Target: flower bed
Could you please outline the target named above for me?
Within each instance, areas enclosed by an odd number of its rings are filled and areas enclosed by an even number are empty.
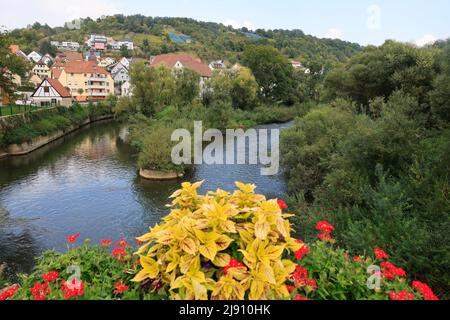
[[[172,195],[171,212],[160,225],[151,228],[149,233],[135,240],[141,246],[136,250],[123,239],[115,243],[111,240],[103,240],[99,245],[91,246],[88,241],[76,248],[79,234],[67,236],[68,249],[67,253],[46,252],[39,259],[33,274],[22,276],[20,283],[0,290],[0,300],[53,300],[76,299],[88,300],[109,299],[147,300],[152,299],[164,299],[271,300],[356,300],[360,299],[387,300],[438,300],[426,284],[416,281],[409,285],[405,271],[388,260],[390,255],[376,247],[372,257],[359,256],[351,257],[346,251],[336,247],[332,235],[334,227],[324,220],[317,224],[318,239],[315,243],[308,245],[291,236],[292,227],[288,220],[290,215],[282,213],[286,206],[282,200],[269,200],[262,196],[254,193],[255,186],[236,183],[239,189],[232,193],[219,190],[203,196],[196,193],[201,184],[184,183],[181,189]]]

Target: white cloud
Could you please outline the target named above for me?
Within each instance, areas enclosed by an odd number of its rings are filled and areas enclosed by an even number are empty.
[[[415,43],[418,47],[422,47],[429,44],[432,44],[438,40],[438,38],[431,34],[425,34],[425,35],[415,41]]]
[[[0,23],[8,28],[13,28],[24,27],[37,21],[41,23],[46,23],[53,27],[58,26],[63,26],[65,22],[80,18],[90,17],[94,19],[101,17],[103,15],[108,15],[120,13],[122,11],[119,5],[113,0],[49,0],[31,1],[19,0],[9,1],[6,10],[0,10]]]
[[[343,34],[341,30],[337,28],[330,28],[326,33],[324,36],[325,38],[336,39],[342,39],[342,36]]]
[[[245,27],[248,29],[253,31],[257,29],[254,25],[254,24],[249,21],[245,21],[242,23],[239,22],[233,19],[228,19],[223,22],[223,24],[226,26],[231,26],[236,29],[240,29],[244,27]]]

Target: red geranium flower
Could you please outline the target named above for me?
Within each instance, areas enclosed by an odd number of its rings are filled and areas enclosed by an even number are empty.
[[[426,300],[439,300],[439,298],[435,295],[430,287],[425,283],[423,283],[419,281],[413,281],[412,286],[412,287],[416,289],[421,293],[423,298]]]
[[[74,234],[76,235],[71,235],[66,238],[66,240],[70,243],[74,243],[80,235],[81,234]]]
[[[114,294],[119,294],[120,292],[120,294],[124,292],[128,289],[128,286],[124,285],[122,281],[118,282],[113,286],[117,289],[115,291],[114,289]]]
[[[295,255],[298,260],[302,260],[303,256],[307,254],[309,254],[310,251],[308,246],[307,246],[300,240],[296,240],[296,242],[303,245],[300,249],[295,252]]]
[[[14,285],[16,286],[13,286],[4,290],[0,293],[0,301],[7,300],[5,299],[11,298],[14,296],[19,289],[20,288],[18,285]]]
[[[122,239],[123,240],[118,241],[115,245],[117,247],[126,247],[128,245],[127,241],[126,241]]]
[[[334,239],[329,235],[323,234],[319,234],[317,235],[320,240],[326,240],[330,241]]]
[[[286,209],[287,207],[287,205],[283,200],[277,199],[277,202],[281,210]]]
[[[118,261],[124,260],[122,258],[126,256],[126,248],[117,248],[112,251],[112,254],[115,258],[116,256]]]
[[[311,300],[305,297],[301,296],[301,294],[297,294],[297,296],[292,300],[297,301],[304,301]]]
[[[48,282],[44,282],[46,283],[35,283],[33,287],[33,288],[30,289],[31,294],[34,296],[34,300],[44,300],[46,296],[50,294],[50,290],[48,287]]]
[[[325,235],[329,235],[331,232],[332,231],[336,230],[335,229],[329,222],[325,221],[319,221],[316,226],[316,229],[323,232]]]
[[[396,292],[392,292],[388,293],[389,296],[391,300],[412,300],[416,297],[414,295],[410,293],[406,290],[402,290],[404,291]]]
[[[84,295],[84,284],[82,280],[74,279],[68,284],[64,284],[61,288],[61,291],[64,292],[65,299],[76,298],[77,296],[81,296]]]
[[[375,256],[376,258],[380,260],[384,259],[388,259],[389,258],[388,254],[384,251],[378,248],[374,248]]]
[[[108,239],[103,239],[105,240],[101,240],[101,245],[105,247],[109,246],[111,245],[113,241]]]
[[[43,275],[43,280],[47,282],[52,282],[56,280],[59,276],[58,272],[54,271],[50,271],[52,272],[49,272]]]
[[[233,258],[232,257],[229,263],[225,268],[224,266],[224,274],[227,275],[229,270],[233,268],[245,268],[245,265],[237,260]]]
[[[354,261],[362,263],[366,262],[364,259],[358,256],[354,256],[353,259]]]
[[[393,279],[397,276],[401,277],[405,277],[407,275],[406,274],[405,270],[399,267],[394,266],[392,263],[388,262],[382,262],[380,265],[383,267],[382,272],[384,277],[389,279]]]

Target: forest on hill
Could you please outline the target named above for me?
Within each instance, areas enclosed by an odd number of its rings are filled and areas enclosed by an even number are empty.
[[[127,38],[133,40],[138,48],[133,54],[144,58],[163,53],[182,51],[194,53],[206,61],[222,59],[233,63],[238,61],[245,47],[252,44],[267,44],[275,47],[289,58],[299,60],[307,67],[313,69],[344,61],[354,54],[362,50],[361,45],[334,39],[320,39],[313,36],[304,34],[301,30],[255,30],[255,37],[249,36],[247,28],[238,29],[218,23],[202,22],[187,18],[149,17],[138,15],[129,16],[119,15],[114,15],[95,20],[88,18],[80,20],[79,29],[72,29],[73,24],[66,24],[66,26],[53,28],[45,24],[35,23],[26,28],[11,30],[10,35],[21,47],[24,52],[28,53],[34,50],[43,51],[50,41],[74,41],[82,44],[90,34],[104,34],[115,39]],[[188,44],[175,44],[168,36],[170,32],[187,35],[192,38],[192,42]]]

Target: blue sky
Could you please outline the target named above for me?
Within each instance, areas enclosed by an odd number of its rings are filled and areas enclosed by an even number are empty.
[[[252,28],[267,28],[301,29],[306,33],[321,37],[339,38],[364,44],[381,44],[387,39],[394,39],[422,44],[435,39],[444,39],[450,37],[450,1],[444,0],[320,0],[313,1],[297,0],[146,0],[41,0],[37,1],[13,0],[0,0],[2,9],[0,13],[0,24],[10,28],[26,26],[36,20],[47,23],[52,26],[60,25],[76,16],[97,18],[104,14],[122,13],[127,14],[137,13],[154,16],[190,17],[199,20],[226,23],[235,26],[246,26]]]

